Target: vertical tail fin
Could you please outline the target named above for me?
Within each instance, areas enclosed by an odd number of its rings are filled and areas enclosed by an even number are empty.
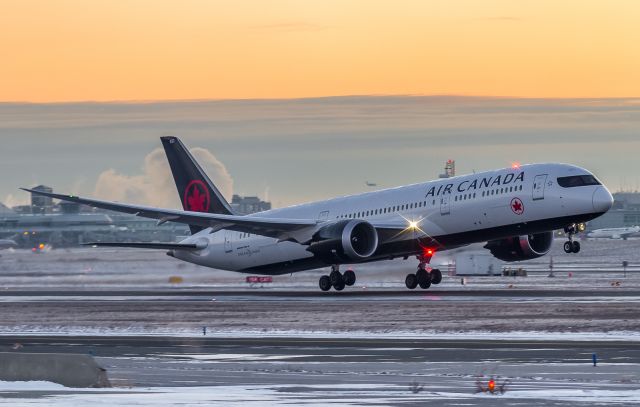
[[[176,137],[160,137],[169,163],[184,210],[199,212],[205,212],[219,214],[234,214],[229,204],[211,181],[180,140]],[[203,229],[197,226],[190,226],[192,235]]]

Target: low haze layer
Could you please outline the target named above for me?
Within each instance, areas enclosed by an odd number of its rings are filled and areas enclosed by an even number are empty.
[[[201,157],[221,172],[224,192],[230,195],[232,186],[235,193],[264,195],[268,190],[275,206],[279,206],[367,190],[365,181],[377,182],[380,188],[428,180],[440,173],[446,159],[457,159],[459,174],[507,166],[514,162],[569,162],[591,169],[612,189],[638,189],[640,168],[637,158],[640,147],[640,99],[511,99],[501,98],[382,96],[344,97],[283,100],[239,100],[130,103],[0,104],[0,139],[4,143],[0,153],[0,199],[11,204],[26,200],[28,196],[16,188],[43,183],[59,191],[121,199],[153,199],[149,204],[169,205],[171,182],[164,184],[167,189],[150,196],[127,189],[141,177],[156,187],[149,177],[166,163],[157,151],[160,136],[173,135],[181,137],[187,146],[204,148]],[[116,188],[120,184],[123,192],[118,195]]]

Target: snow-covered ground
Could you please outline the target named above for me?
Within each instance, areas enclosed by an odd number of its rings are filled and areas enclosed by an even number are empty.
[[[634,292],[640,290],[640,240],[621,241],[584,241],[582,252],[576,256],[565,255],[558,241],[552,252],[556,277],[546,277],[550,256],[521,264],[525,269],[538,271],[526,277],[468,277],[462,286],[460,277],[446,277],[440,286],[413,296],[314,296],[253,298],[249,295],[223,298],[184,295],[162,296],[81,296],[81,290],[144,290],[192,288],[230,290],[317,291],[317,279],[326,269],[274,277],[274,284],[261,288],[246,286],[243,275],[185,264],[154,251],[77,249],[35,254],[24,251],[4,251],[0,260],[0,286],[6,292],[0,298],[0,337],[10,337],[55,335],[61,344],[73,336],[119,337],[123,336],[201,338],[203,325],[207,327],[207,338],[271,338],[277,343],[299,339],[340,340],[358,339],[379,340],[386,344],[408,339],[462,340],[471,343],[518,340],[530,342],[535,359],[520,358],[517,349],[450,350],[446,355],[435,349],[399,348],[393,352],[408,352],[401,357],[377,353],[386,348],[365,348],[343,353],[305,346],[289,353],[268,353],[261,348],[204,350],[188,348],[143,355],[128,352],[106,357],[97,353],[117,387],[110,389],[70,389],[47,382],[0,383],[0,406],[170,406],[241,405],[245,407],[256,406],[467,405],[471,406],[518,405],[535,406],[566,405],[640,405],[640,361],[636,352],[640,339],[639,298]],[[352,291],[404,289],[404,274],[415,269],[414,259],[355,266],[359,281]],[[509,383],[505,395],[475,393],[475,381],[492,377]],[[475,295],[477,290],[550,290],[553,296]],[[596,368],[590,366],[590,341],[618,347],[603,351],[601,364]],[[10,296],[12,290],[70,291],[71,296]],[[582,348],[578,353],[553,348],[554,343],[571,341]],[[623,259],[633,264],[625,278],[620,267]],[[588,291],[588,295],[557,295],[572,290]],[[457,291],[457,296],[438,296],[438,290]],[[170,276],[181,276],[183,284],[169,284]],[[413,380],[424,388],[415,394],[410,390]],[[581,269],[603,270],[599,273],[581,273]],[[146,376],[142,384],[134,382],[140,376]]]
[[[88,248],[55,249],[45,253],[34,254],[25,250],[3,251],[0,260],[0,287],[5,289],[18,288],[29,289],[50,288],[68,289],[91,288],[132,288],[207,287],[248,288],[245,279],[246,275],[198,266],[170,258],[162,251],[126,249]],[[509,284],[515,284],[519,288],[541,287],[547,289],[563,289],[567,287],[590,288],[597,277],[590,273],[586,276],[581,274],[580,269],[608,271],[609,280],[623,278],[622,261],[629,261],[628,276],[640,274],[640,240],[591,240],[582,242],[582,250],[579,254],[566,255],[562,249],[562,240],[557,239],[550,254],[534,260],[506,265],[543,273],[528,278],[478,277],[468,277],[468,289],[497,287],[502,288]],[[404,277],[409,272],[414,272],[417,265],[416,259],[377,262],[352,266],[358,275],[357,287],[378,288],[404,288]],[[328,270],[315,270],[273,277],[274,282],[267,287],[317,290],[317,279]],[[444,277],[443,286],[462,289],[459,278]],[[450,260],[449,252],[436,253],[434,262],[445,264]],[[628,277],[620,288],[640,287],[640,278],[634,280]],[[545,278],[551,258],[557,273],[557,279]],[[171,276],[183,277],[183,282],[179,284],[168,283]],[[567,271],[573,271],[573,277],[567,282]]]
[[[543,405],[548,402],[557,405],[635,405],[640,404],[640,390],[611,389],[548,389],[512,390],[502,394],[491,394],[447,391],[443,392],[432,389],[428,386],[418,393],[412,393],[407,386],[389,386],[369,384],[321,386],[253,386],[249,385],[120,389],[98,390],[85,390],[69,389],[51,383],[41,382],[0,382],[0,404],[16,407],[45,406],[53,407],[98,406],[210,406],[214,405],[263,406],[368,406],[417,404],[424,405],[508,405],[513,402],[519,405]],[[7,394],[11,394],[11,398],[1,398]]]

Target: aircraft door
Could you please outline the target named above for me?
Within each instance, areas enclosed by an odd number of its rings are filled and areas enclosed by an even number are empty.
[[[329,215],[329,211],[322,211],[318,216],[317,221],[319,222],[323,222],[328,220]]]
[[[547,176],[547,174],[543,174],[535,176],[533,184],[533,188],[532,197],[533,200],[539,200],[544,199],[544,192]]]
[[[450,214],[450,195],[446,194],[445,194],[441,197],[440,208],[441,215],[446,215]]]
[[[231,253],[232,251],[232,235],[233,231],[229,230],[225,230],[224,237],[224,249],[225,253]]]

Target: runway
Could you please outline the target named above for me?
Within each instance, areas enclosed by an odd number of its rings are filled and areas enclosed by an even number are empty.
[[[640,289],[627,289],[607,288],[599,290],[569,289],[564,290],[536,289],[443,289],[434,286],[429,290],[387,289],[383,288],[365,289],[359,287],[346,289],[340,292],[333,291],[323,292],[318,289],[301,288],[297,289],[226,289],[221,290],[193,289],[161,289],[79,290],[75,289],[53,290],[46,289],[38,290],[0,290],[0,301],[27,297],[32,298],[91,300],[93,298],[135,299],[146,300],[150,298],[170,300],[174,298],[209,301],[213,298],[221,300],[267,301],[293,299],[323,299],[327,300],[364,298],[371,299],[391,299],[399,301],[420,299],[426,296],[436,296],[443,300],[449,297],[462,301],[466,298],[499,298],[503,299],[516,298],[592,298],[609,297],[634,299],[640,297]]]

